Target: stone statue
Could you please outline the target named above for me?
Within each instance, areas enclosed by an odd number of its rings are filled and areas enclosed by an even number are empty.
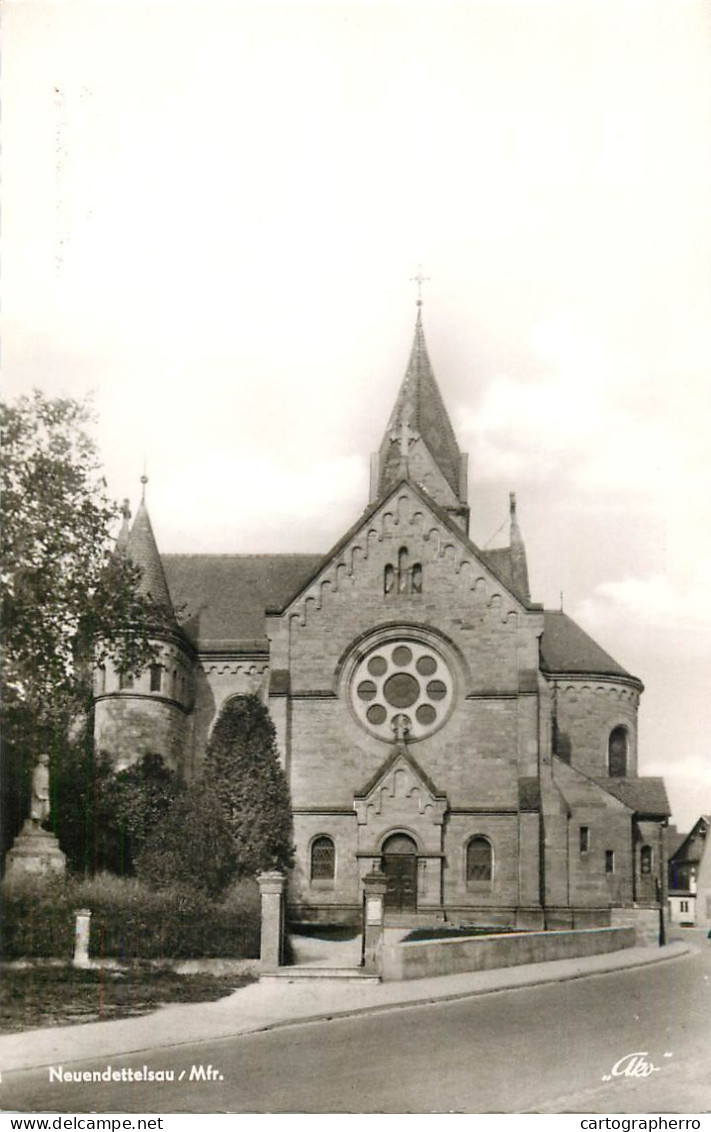
[[[31,821],[38,827],[48,820],[50,813],[50,800],[49,759],[46,753],[39,755],[39,759],[34,769],[32,777],[32,790],[30,814]]]

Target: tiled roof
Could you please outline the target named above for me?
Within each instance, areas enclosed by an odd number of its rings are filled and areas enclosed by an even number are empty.
[[[161,559],[144,499],[142,499],[124,546],[125,554],[142,570],[139,588],[142,595],[150,598],[154,601],[169,607],[171,603],[169,591]]]
[[[459,497],[460,452],[453,429],[433,372],[427,351],[421,319],[421,314],[418,310],[414,339],[406,372],[380,450],[381,492],[399,477],[401,468],[401,455],[399,443],[395,436],[402,425],[406,425],[421,437],[455,494]]]
[[[526,604],[530,601],[529,597],[518,591],[515,582],[510,547],[479,550],[478,554],[481,559],[507,588]]]
[[[671,812],[663,778],[646,777],[642,778],[627,778],[597,779],[597,784],[640,815],[668,816]]]
[[[544,631],[541,648],[543,670],[553,674],[560,673],[602,675],[617,675],[635,679],[593,640],[590,636],[567,615],[561,611],[545,611],[544,616]]]
[[[201,555],[172,554],[163,556],[163,564],[175,607],[183,607],[184,629],[195,642],[256,640],[265,638],[264,608],[283,605],[313,573],[324,557],[320,554]]]

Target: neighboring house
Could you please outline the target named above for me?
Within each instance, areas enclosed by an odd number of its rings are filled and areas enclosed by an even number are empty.
[[[670,922],[678,924],[711,927],[711,855],[708,851],[710,815],[702,815],[688,834],[680,839],[676,847],[670,844],[671,852],[668,865],[669,881],[668,897]]]
[[[256,691],[270,709],[292,798],[297,862],[289,883],[290,914],[301,919],[357,920],[361,913],[362,878],[380,866],[389,878],[388,914],[523,927],[606,924],[618,910],[644,909],[651,924],[665,886],[665,831],[669,808],[662,779],[639,777],[637,713],[643,686],[563,611],[546,611],[530,594],[525,546],[511,495],[509,546],[484,550],[471,540],[466,456],[460,450],[430,363],[419,310],[408,366],[378,452],[372,457],[370,502],[328,554],[159,554],[143,499],[131,527],[126,516],[119,547],[143,567],[143,589],[157,599],[186,606],[187,620],[161,639],[162,659],[133,682],[107,668],[96,675],[96,741],[124,767],[147,751],[159,752],[189,779],[201,772],[208,735],[228,700]],[[249,485],[225,485],[225,512],[238,524],[240,495]]]

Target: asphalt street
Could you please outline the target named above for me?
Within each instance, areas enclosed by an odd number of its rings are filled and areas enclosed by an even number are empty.
[[[286,1027],[272,1031],[65,1066],[71,1073],[110,1070],[112,1074],[173,1073],[175,1080],[51,1081],[48,1068],[4,1074],[0,1096],[4,1112],[387,1112],[492,1112],[683,1113],[711,1111],[711,942],[695,954],[656,965],[458,1001],[390,1010],[382,1013]]]

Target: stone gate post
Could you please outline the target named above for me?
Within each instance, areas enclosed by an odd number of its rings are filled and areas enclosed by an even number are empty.
[[[387,888],[387,879],[383,873],[374,871],[363,877],[364,895],[363,949],[363,964],[365,971],[380,974],[384,924],[384,899]]]
[[[262,971],[266,972],[278,969],[283,960],[284,914],[284,894],[286,878],[281,872],[275,870],[262,873],[257,877],[261,894],[261,925],[260,966]]]

